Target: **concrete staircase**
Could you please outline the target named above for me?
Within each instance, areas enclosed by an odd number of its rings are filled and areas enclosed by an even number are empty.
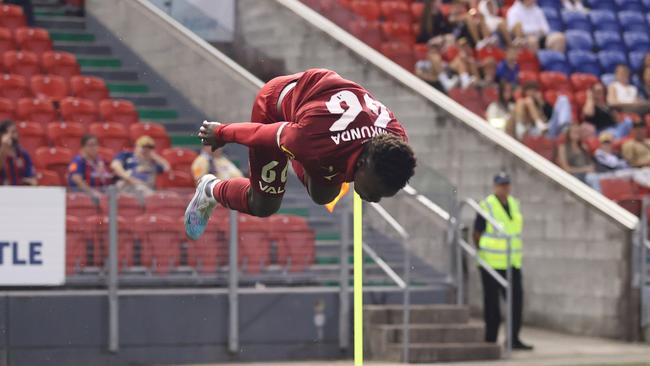
[[[472,323],[469,319],[469,309],[465,307],[452,305],[413,305],[410,312],[409,349],[409,363],[425,363],[449,361],[491,360],[500,359],[500,345],[483,342],[484,330],[482,325]],[[370,359],[397,362],[401,362],[403,358],[402,342],[403,338],[403,327],[402,323],[403,307],[399,305],[372,305],[364,307],[364,333],[366,337],[366,356]]]

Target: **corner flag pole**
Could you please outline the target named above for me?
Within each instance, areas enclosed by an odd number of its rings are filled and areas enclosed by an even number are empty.
[[[358,194],[354,191],[353,208],[353,281],[354,303],[354,366],[363,366],[363,273],[362,224],[362,200]]]

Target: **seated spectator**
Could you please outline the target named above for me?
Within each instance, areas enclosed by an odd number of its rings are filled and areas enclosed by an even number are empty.
[[[474,50],[466,38],[459,38],[454,46],[458,49],[458,51],[448,65],[450,70],[458,76],[460,87],[465,88],[472,84],[480,78],[478,63],[474,55]]]
[[[563,95],[559,95],[553,107],[544,99],[537,83],[535,81],[524,84],[522,96],[516,103],[515,108],[515,117],[510,125],[506,127],[506,131],[513,136],[519,139],[523,138],[524,134],[538,135],[545,133],[547,137],[552,139],[557,137],[562,131],[572,120],[572,108],[568,97]]]
[[[417,61],[415,67],[415,74],[422,79],[435,88],[445,93],[447,90],[438,77],[443,73],[446,65],[441,55],[441,48],[442,38],[436,37],[428,42],[429,50],[428,48],[427,59]]]
[[[591,180],[589,174],[595,172],[595,166],[581,138],[580,126],[577,124],[571,124],[565,135],[565,139],[564,143],[558,146],[557,162],[560,167],[577,178],[586,183]]]
[[[640,80],[640,86],[638,89],[640,98],[646,101],[650,101],[650,67],[646,67],[641,71]]]
[[[518,83],[519,66],[517,62],[518,53],[518,49],[511,47],[506,50],[506,57],[499,63],[497,67],[496,74],[497,82],[505,81],[514,84]]]
[[[617,123],[617,116],[618,112],[607,104],[605,87],[600,83],[595,83],[586,93],[586,100],[583,109],[583,115],[586,122],[594,126],[598,134],[606,131],[614,135],[614,139],[620,139],[626,137],[632,129],[633,123],[631,119],[625,118],[623,122]]]
[[[581,0],[562,0],[562,5],[564,10],[572,11],[576,11],[586,13],[589,9],[585,8]]]
[[[495,127],[503,130],[511,119],[515,108],[513,89],[512,84],[505,81],[499,82],[498,99],[488,105],[486,113],[486,118],[491,125]]]
[[[110,166],[119,180],[116,185],[121,192],[131,193],[143,197],[152,193],[154,189],[157,175],[170,170],[170,166],[168,162],[154,151],[155,147],[155,142],[150,136],[141,136],[136,140],[134,152],[125,151],[120,153],[115,157]]]
[[[81,137],[81,148],[79,154],[73,158],[68,168],[68,186],[75,190],[80,190],[88,194],[94,199],[98,201],[101,196],[100,190],[111,183],[112,176],[106,164],[101,158],[98,153],[99,144],[96,136],[88,134]]]
[[[511,45],[511,38],[507,28],[505,20],[500,16],[498,14],[498,7],[494,0],[481,0],[479,3],[478,8],[484,19],[487,28],[490,34],[499,36],[505,46],[508,47]]]
[[[426,43],[434,37],[446,35],[452,33],[453,29],[451,24],[443,14],[441,9],[442,1],[440,0],[425,0],[425,5],[420,22],[420,32],[417,38],[417,43]]]
[[[617,170],[630,168],[626,161],[614,153],[612,145],[614,140],[614,136],[611,132],[605,131],[600,134],[599,138],[600,144],[599,148],[595,151],[594,158],[596,165],[596,171],[600,173],[609,172]]]
[[[634,103],[638,101],[638,91],[636,87],[630,84],[630,74],[628,66],[620,63],[615,70],[615,80],[608,86],[607,101],[610,106]]]
[[[646,138],[647,129],[644,122],[636,122],[632,131],[633,138],[625,142],[622,147],[622,155],[623,157],[631,167],[646,167],[650,166],[650,139]]]
[[[0,185],[36,185],[37,181],[31,158],[28,152],[20,146],[18,133],[15,122],[7,120],[0,123]]]
[[[480,61],[480,66],[479,71],[480,75],[479,86],[485,87],[492,86],[497,81],[496,76],[496,60],[492,57],[487,57]]]
[[[445,62],[440,50],[443,39],[436,37],[429,42],[429,46],[428,59],[418,61],[415,66],[415,74],[434,87],[444,92],[456,87],[465,88],[473,84],[476,79],[473,75],[478,75],[478,69],[476,65],[476,60],[472,57],[473,50],[467,46],[464,39],[459,40],[453,47],[453,52],[447,52],[447,56],[451,55],[452,61],[448,64]]]
[[[517,0],[507,13],[507,23],[509,31],[516,37],[522,39],[526,39],[528,45],[531,50],[536,50],[539,48],[546,48],[564,53],[566,46],[565,36],[559,32],[551,32],[550,27],[547,21],[544,13],[534,0]]]
[[[204,146],[200,154],[194,160],[191,167],[193,177],[197,182],[204,174],[214,174],[217,178],[222,180],[240,177],[243,176],[241,171],[228,159],[223,155],[221,149],[218,149],[213,152],[210,146]]]

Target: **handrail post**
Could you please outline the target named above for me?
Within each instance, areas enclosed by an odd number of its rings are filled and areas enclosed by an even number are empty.
[[[349,263],[349,249],[351,242],[352,233],[351,222],[351,210],[352,200],[347,200],[342,208],[340,217],[341,239],[339,251],[340,270],[339,277],[339,345],[340,351],[347,351],[350,345],[349,334],[350,306],[349,277],[350,268]]]
[[[109,313],[109,342],[108,346],[109,352],[116,353],[119,349],[119,320],[118,275],[118,243],[117,200],[117,190],[115,185],[108,186],[108,201],[109,205],[108,220],[109,229],[108,234],[109,249],[108,258],[108,291]]]
[[[650,321],[647,308],[648,306],[645,290],[646,284],[648,280],[648,267],[647,263],[648,249],[647,245],[648,241],[648,214],[649,198],[647,197],[642,198],[641,215],[639,225],[640,238],[639,239],[639,257],[636,262],[639,267],[639,282],[638,287],[640,292],[641,312],[641,328],[647,326]]]
[[[460,221],[458,216],[456,216],[456,225],[454,226],[453,241],[454,249],[455,267],[457,287],[456,301],[459,306],[464,305],[464,282],[462,264],[462,254],[459,242],[460,236]]]
[[[403,363],[409,363],[410,359],[409,351],[410,335],[410,280],[411,262],[410,253],[405,245],[404,252],[404,278],[405,286],[403,292],[403,337],[402,341],[403,353],[402,351],[403,359]]]
[[[513,285],[512,276],[512,267],[511,254],[512,250],[511,246],[512,242],[512,237],[509,235],[507,235],[507,245],[506,249],[507,261],[506,260],[507,265],[506,269],[507,273],[507,282],[508,284],[506,288],[507,313],[506,318],[506,331],[507,335],[506,342],[506,358],[510,358],[512,350],[513,338],[512,340],[513,332],[513,298],[512,289]]]
[[[239,279],[238,262],[238,212],[234,210],[230,210],[229,263],[229,285],[228,289],[229,309],[229,322],[228,351],[232,354],[237,354],[239,351],[239,324],[238,309],[239,305],[238,290]]]

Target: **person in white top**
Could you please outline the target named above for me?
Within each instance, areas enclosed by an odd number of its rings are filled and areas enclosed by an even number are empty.
[[[563,9],[571,11],[576,11],[585,13],[589,10],[583,6],[582,0],[562,0]]]
[[[542,9],[537,5],[536,0],[517,0],[507,13],[507,25],[509,30],[515,37],[526,39],[529,46],[533,51],[539,48],[546,48],[564,53],[566,46],[564,34],[557,32],[552,32]]]
[[[608,86],[607,103],[611,105],[617,105],[634,103],[638,101],[638,90],[635,86],[630,84],[629,79],[629,68],[625,65],[621,64],[616,67],[615,74],[615,80]]]
[[[485,21],[485,23],[489,31],[493,34],[499,34],[503,40],[506,45],[506,48],[510,46],[511,42],[511,38],[507,28],[506,23],[503,18],[499,16],[497,12],[498,8],[494,0],[481,0],[478,5],[478,8]]]

